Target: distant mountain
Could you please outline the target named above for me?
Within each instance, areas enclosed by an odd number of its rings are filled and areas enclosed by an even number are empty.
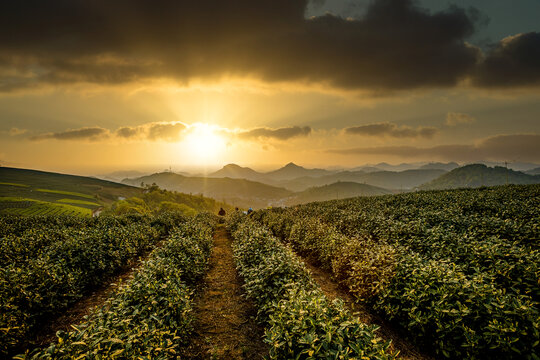
[[[260,208],[265,207],[271,202],[291,195],[293,193],[286,189],[244,179],[220,178],[196,177],[189,177],[177,174],[165,172],[137,178],[133,179],[124,179],[122,183],[139,186],[141,183],[148,184],[155,184],[164,189],[193,194],[202,194],[220,201],[223,201],[235,206]]]
[[[540,167],[535,168],[530,170],[525,171],[526,174],[531,175],[540,175]]]
[[[540,166],[540,164],[523,162],[511,161],[506,162],[508,163],[502,162],[480,161],[476,162],[479,164],[483,164],[489,167],[498,167],[496,166],[502,167],[506,167],[515,171],[520,171],[525,172],[529,170],[531,170]],[[470,165],[472,164],[468,164],[466,165]]]
[[[454,162],[444,163],[440,163],[434,162],[436,163],[429,163],[421,166],[419,169],[438,169],[448,171],[450,171],[454,169],[459,167],[459,164],[458,164]]]
[[[297,165],[291,162],[281,168],[264,174],[265,179],[275,180],[273,181],[291,180],[297,178],[306,176],[313,177],[319,177],[331,174],[335,172],[329,170],[321,169],[307,169],[303,167]]]
[[[483,164],[471,164],[453,170],[427,183],[420,186],[419,189],[423,190],[440,189],[448,189],[470,187],[491,186],[509,184],[531,184],[540,183],[540,175],[530,175],[517,171],[498,166],[494,167],[489,167]]]
[[[421,170],[407,170],[398,172],[384,171],[380,171],[368,173],[361,171],[345,171],[316,178],[310,177],[303,177],[287,181],[278,182],[277,185],[293,191],[302,191],[310,187],[327,185],[338,181],[362,183],[387,189],[405,190],[414,188],[418,186],[434,179],[445,173],[445,170],[433,169],[425,169]]]
[[[362,166],[364,167],[360,167],[352,169],[349,171],[362,172],[375,172],[383,170],[373,166]]]
[[[382,188],[369,185],[352,182],[337,182],[332,184],[326,185],[319,187],[313,187],[301,192],[297,193],[290,197],[283,200],[280,205],[290,206],[294,205],[318,201],[323,201],[339,199],[362,196],[372,196],[388,194],[392,192]]]
[[[238,165],[234,164],[228,164],[221,169],[215,172],[208,175],[208,177],[220,178],[224,178],[226,177],[236,179],[241,179],[256,180],[262,178],[263,174],[256,171],[248,167],[242,167]]]
[[[117,171],[105,174],[95,176],[98,178],[111,181],[120,182],[122,179],[132,177],[138,177],[143,176],[149,174],[140,171],[134,170],[129,170],[125,171]]]

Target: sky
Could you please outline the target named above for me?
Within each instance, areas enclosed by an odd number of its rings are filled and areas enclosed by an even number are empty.
[[[382,162],[393,163],[434,161],[468,163],[479,161],[540,163],[540,10],[540,0],[454,0],[372,0],[202,0],[198,1],[102,0],[9,0],[0,2],[0,165],[91,175],[120,170],[212,170],[231,162],[261,170],[273,168],[292,161],[307,167],[351,167]]]

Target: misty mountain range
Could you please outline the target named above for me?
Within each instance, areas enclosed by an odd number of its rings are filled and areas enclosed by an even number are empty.
[[[473,164],[460,167],[455,163],[433,163],[421,165],[417,168],[397,171],[382,170],[371,167],[348,171],[304,168],[293,163],[289,163],[283,167],[273,171],[263,173],[234,164],[228,164],[221,169],[206,176],[197,176],[193,177],[169,172],[158,173],[146,176],[124,179],[123,183],[136,186],[154,183],[165,189],[195,194],[201,194],[242,207],[250,207],[259,208],[269,206],[283,206],[348,197],[380,195],[405,191],[487,186],[510,184],[523,184],[540,183],[539,168],[530,168],[530,174],[498,166],[490,167],[483,164]],[[404,168],[410,164],[401,164],[396,168]]]

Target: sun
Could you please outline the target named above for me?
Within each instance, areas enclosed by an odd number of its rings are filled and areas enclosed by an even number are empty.
[[[192,158],[194,160],[206,163],[216,161],[222,156],[226,146],[225,138],[218,134],[218,127],[207,124],[196,123],[190,126],[190,130],[184,139],[183,143],[184,143],[186,150]]]

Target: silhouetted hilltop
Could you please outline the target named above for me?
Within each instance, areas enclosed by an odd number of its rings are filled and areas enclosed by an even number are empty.
[[[352,182],[337,182],[332,184],[326,185],[319,187],[313,187],[301,192],[297,193],[290,197],[284,200],[282,205],[288,206],[318,201],[323,201],[363,196],[371,196],[388,194],[392,193],[389,190],[369,185]]]
[[[139,186],[143,183],[146,184],[155,184],[164,189],[193,194],[201,194],[208,197],[234,205],[242,207],[265,207],[271,200],[277,200],[292,194],[289,190],[245,179],[219,178],[197,177],[189,177],[177,174],[165,172],[132,179],[124,179],[122,183]]]
[[[243,178],[243,179],[254,180],[260,179],[264,175],[248,167],[242,167],[236,164],[228,164],[221,169],[215,172],[208,175],[209,177],[222,178],[226,177],[238,179]]]
[[[481,164],[471,164],[453,170],[445,174],[434,180],[420,186],[419,189],[425,190],[438,189],[447,189],[471,187],[490,186],[509,184],[531,184],[540,183],[540,175],[529,175],[519,171],[516,171],[499,166],[491,167]]]

